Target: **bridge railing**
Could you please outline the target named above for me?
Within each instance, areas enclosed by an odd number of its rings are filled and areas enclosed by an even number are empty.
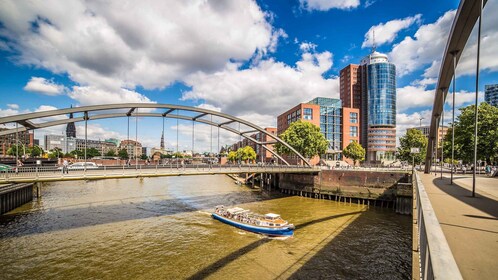
[[[149,165],[130,165],[108,166],[88,167],[87,169],[81,168],[76,169],[69,167],[65,174],[62,167],[56,166],[14,167],[12,169],[0,172],[0,181],[5,181],[19,179],[23,178],[27,179],[60,178],[83,177],[99,176],[103,177],[110,176],[124,176],[128,175],[141,176],[167,174],[223,173],[258,173],[304,171],[306,170],[319,171],[319,168],[312,168],[305,166],[263,165],[232,165],[186,164],[181,164],[171,163],[173,164]]]
[[[413,187],[416,191],[416,205],[418,229],[418,233],[416,237],[418,241],[420,275],[420,279],[463,279],[441,228],[424,187],[419,177],[418,172],[413,172]]]

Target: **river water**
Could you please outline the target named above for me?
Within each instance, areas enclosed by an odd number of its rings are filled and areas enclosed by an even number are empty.
[[[324,200],[285,196],[278,193],[270,194],[234,184],[233,180],[224,175],[210,176],[172,177],[159,178],[64,182],[45,184],[40,202],[36,200],[0,218],[0,279],[7,279],[256,279],[409,279],[411,274],[411,218],[395,214],[390,210]],[[270,238],[237,229],[210,218],[210,210],[219,204],[240,206],[262,214],[270,212],[278,213],[297,226],[293,238]]]

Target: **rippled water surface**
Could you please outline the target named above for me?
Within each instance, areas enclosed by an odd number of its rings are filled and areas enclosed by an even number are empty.
[[[331,201],[264,193],[234,184],[230,178],[221,176],[203,176],[113,180],[54,183],[44,185],[42,200],[30,203],[0,218],[0,279],[180,279],[184,278],[237,279],[317,279],[409,279],[411,272],[411,217],[398,215],[388,210]],[[260,213],[276,212],[296,225],[295,236],[287,239],[269,238],[239,230],[210,218],[210,212],[217,204],[236,205]]]

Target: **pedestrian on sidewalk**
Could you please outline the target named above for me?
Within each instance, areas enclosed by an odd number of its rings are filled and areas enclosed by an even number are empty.
[[[67,160],[65,159],[64,158],[63,165],[63,169],[62,167],[63,174],[68,174],[68,166],[69,164]]]

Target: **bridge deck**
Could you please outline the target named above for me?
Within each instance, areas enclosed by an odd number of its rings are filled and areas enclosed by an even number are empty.
[[[450,185],[449,173],[441,180],[439,173],[436,177],[432,172],[431,174],[420,174],[430,200],[439,222],[462,275],[464,279],[495,279],[498,274],[498,266],[496,261],[498,257],[498,178],[478,177],[476,187],[476,198],[471,197],[472,176],[459,174],[454,176],[454,185]]]
[[[38,168],[32,167],[24,168],[20,168],[18,172],[0,172],[0,184],[5,183],[40,182],[62,181],[85,180],[97,180],[108,179],[131,178],[156,177],[175,176],[209,175],[222,174],[257,173],[317,173],[320,169],[301,166],[243,166],[233,165],[219,166],[199,165],[192,165],[183,167],[174,165],[167,165],[163,166],[132,166],[128,167],[118,166],[101,167],[97,169],[77,170],[70,170],[67,174],[63,174],[61,170],[53,167],[45,168]]]

